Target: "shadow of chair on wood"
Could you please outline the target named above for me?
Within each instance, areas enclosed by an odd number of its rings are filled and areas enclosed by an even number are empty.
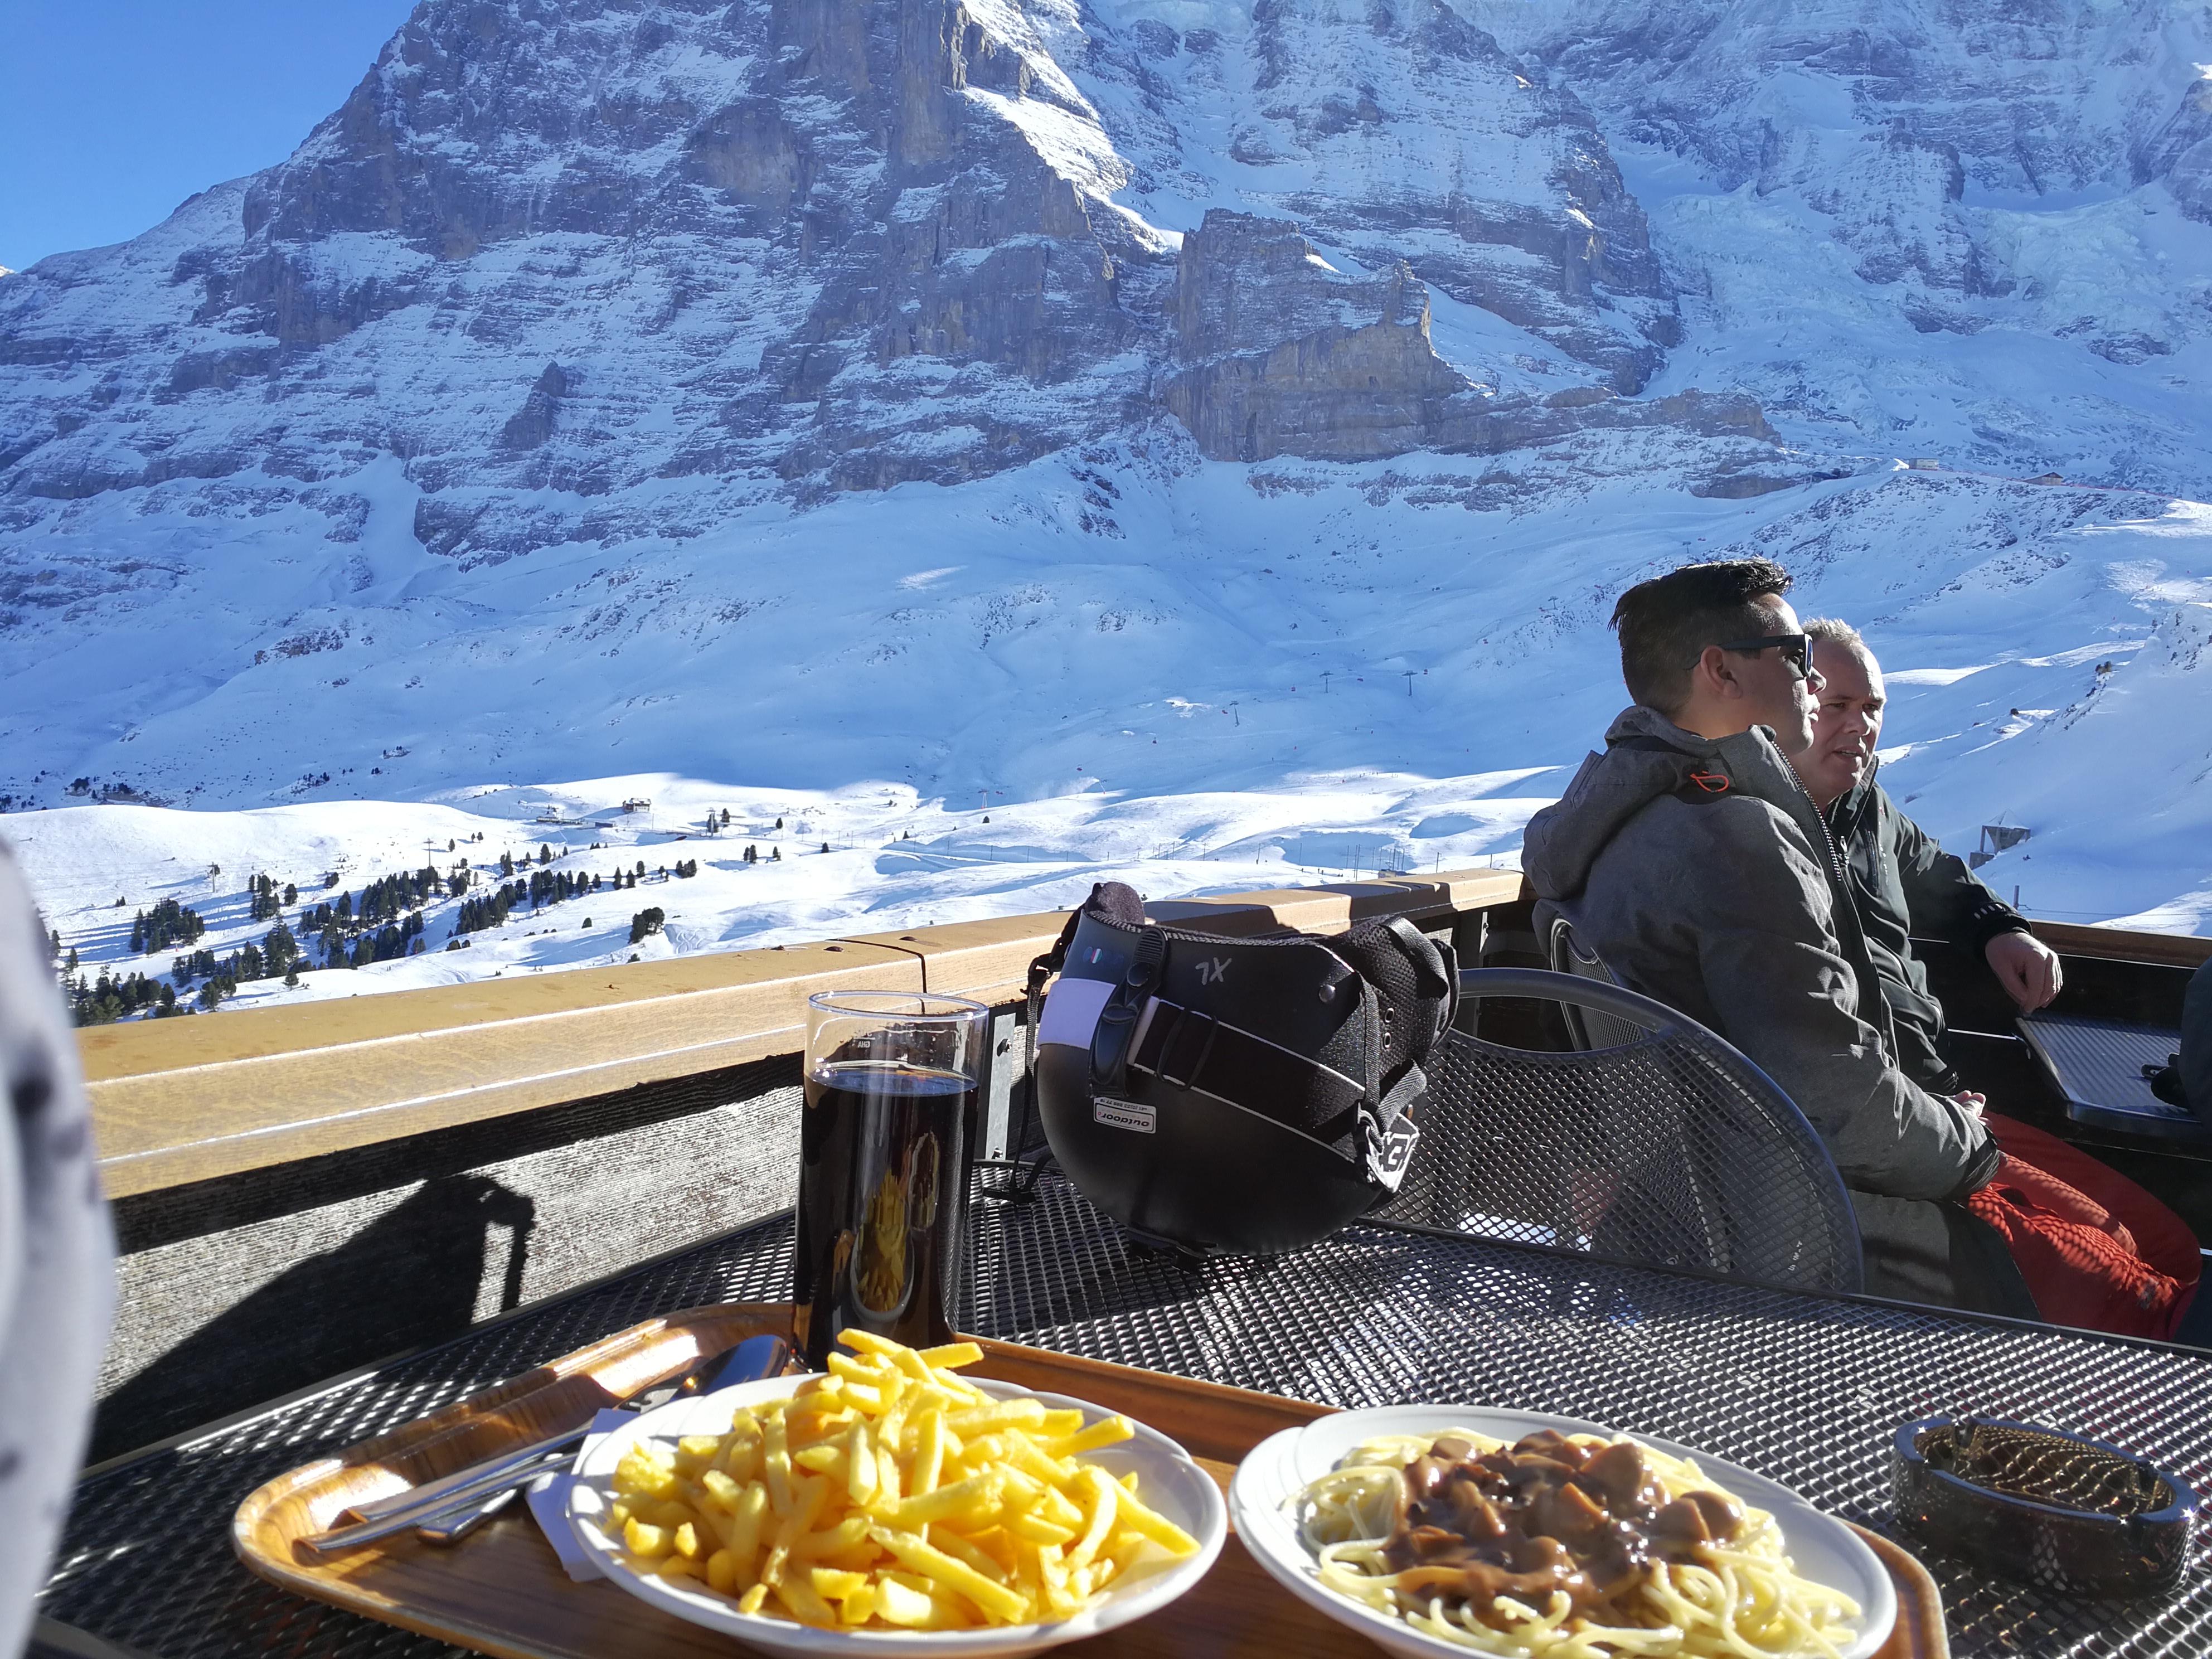
[[[474,1322],[494,1248],[493,1229],[508,1231],[498,1304],[502,1311],[520,1304],[534,1200],[481,1175],[460,1174],[437,1177],[332,1248],[303,1258],[188,1335],[100,1402],[88,1457],[99,1460],[299,1389],[375,1360],[457,1334]]]

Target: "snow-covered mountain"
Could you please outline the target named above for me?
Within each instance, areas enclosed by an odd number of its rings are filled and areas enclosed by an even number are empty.
[[[2034,830],[1991,871],[2045,913],[2212,928],[2212,670],[2199,615],[2211,600],[2212,341],[2212,15],[2199,0],[2063,0],[1991,8],[1936,0],[788,0],[702,3],[425,0],[350,97],[283,166],[210,189],[142,237],[0,278],[0,795],[56,921],[111,962],[112,895],[207,894],[205,867],[382,875],[464,834],[568,846],[579,869],[708,807],[812,825],[775,865],[707,866],[665,903],[678,949],[1053,904],[1109,870],[1156,892],[1499,855],[1621,699],[1603,617],[1625,582],[1686,558],[1756,547],[1799,571],[1801,609],[1851,616],[1899,672],[1891,782],[1954,840],[2002,819]],[[369,969],[386,983],[605,957],[509,927],[510,944]],[[539,830],[643,793],[663,827]],[[66,805],[76,780],[181,810]]]

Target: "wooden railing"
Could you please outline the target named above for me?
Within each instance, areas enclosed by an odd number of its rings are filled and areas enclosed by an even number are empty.
[[[1019,994],[1027,963],[1057,938],[1065,914],[1050,913],[607,968],[561,971],[188,1018],[90,1028],[80,1035],[104,1177],[110,1196],[123,1198],[729,1066],[799,1048],[807,995],[826,988],[926,989],[1002,1002]],[[1523,889],[1517,871],[1478,871],[1154,904],[1153,916],[1233,933],[1290,927],[1326,933],[1370,916],[1401,914],[1425,925],[1517,901]]]

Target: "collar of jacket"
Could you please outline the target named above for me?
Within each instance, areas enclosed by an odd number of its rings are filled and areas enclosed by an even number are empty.
[[[1876,778],[1880,765],[1879,757],[1871,758],[1867,772],[1858,783],[1832,802],[1825,817],[1838,841],[1838,849],[1848,860],[1848,849],[1876,797]]]

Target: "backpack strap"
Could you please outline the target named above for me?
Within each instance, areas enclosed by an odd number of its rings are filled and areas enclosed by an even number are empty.
[[[1365,1091],[1361,1083],[1322,1063],[1210,1016],[1156,997],[1147,1000],[1137,1022],[1127,1066],[1176,1087],[1205,1093],[1326,1144],[1349,1157],[1357,1153],[1342,1144],[1352,1133]]]

